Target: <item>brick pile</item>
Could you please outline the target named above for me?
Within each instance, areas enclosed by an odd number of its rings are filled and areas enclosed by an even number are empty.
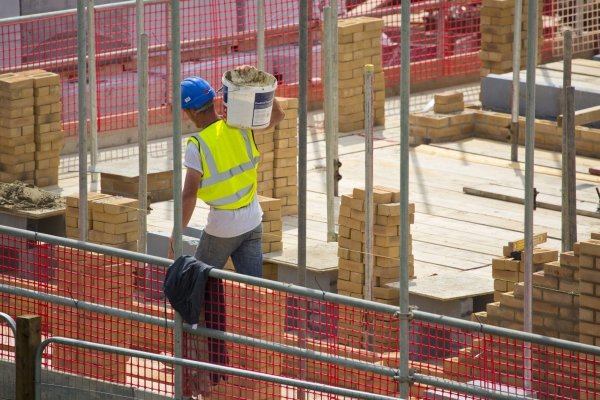
[[[12,183],[17,180],[33,184],[34,180],[36,145],[34,139],[34,132],[35,118],[34,114],[33,79],[25,76],[10,73],[0,75],[0,182]]]
[[[600,234],[593,234],[591,240],[580,243],[580,301],[579,316],[580,320],[579,335],[579,342],[595,346],[600,346],[600,330],[597,328],[600,323],[599,303],[598,299],[600,296]]]
[[[294,215],[298,214],[298,190],[297,167],[298,146],[297,133],[298,100],[294,98],[278,99],[286,114],[286,118],[275,127],[274,136],[274,180],[273,197],[281,200],[281,216]]]
[[[359,17],[340,20],[338,24],[338,98],[343,107],[339,107],[338,128],[339,132],[347,132],[364,129],[365,118],[364,105],[365,100],[364,85],[364,65],[373,64],[375,69],[374,78],[374,122],[376,126],[385,124],[384,108],[385,98],[385,84],[382,66],[381,36],[384,23],[382,19],[367,17]]]
[[[72,239],[79,240],[79,194],[74,194],[66,197],[66,215],[65,219],[66,225],[66,237]],[[87,193],[88,207],[88,234],[92,227],[93,223],[92,204],[93,200],[98,200],[110,197],[110,195],[93,192]]]
[[[133,271],[134,265],[124,260],[69,248],[57,247],[56,254],[58,259],[57,274],[57,294],[62,296],[114,307],[117,302],[119,307],[130,308],[133,303]],[[97,340],[101,337],[101,343],[122,347],[130,347],[131,327],[122,319],[95,313],[75,310],[68,307],[55,307],[50,334],[82,340]],[[109,378],[124,383],[125,379],[127,357],[81,349],[76,350],[55,346],[52,352],[53,364],[71,372],[95,376],[101,379]]]
[[[523,252],[520,252],[520,260],[516,260],[510,257],[508,250],[508,246],[505,246],[503,253],[505,256],[492,259],[492,276],[494,279],[494,300],[499,301],[502,293],[514,291],[514,285],[520,282],[524,282],[524,267]],[[535,248],[532,261],[533,265],[533,272],[543,271],[545,263],[554,262],[558,260],[558,251]]]
[[[263,253],[267,253],[282,250],[283,246],[282,239],[282,202],[280,199],[272,198],[268,198],[260,195],[258,198],[260,206],[263,212],[262,222],[263,230],[263,236],[262,241]]]
[[[533,303],[533,317],[532,321],[534,333],[578,342],[579,319],[579,255],[575,252],[560,253],[560,262],[554,261],[544,263],[542,270],[533,273],[533,289],[532,293]],[[473,320],[489,324],[517,330],[523,330],[523,317],[524,282],[513,282],[514,290],[501,293],[498,301],[487,305],[486,312],[482,312],[473,314]],[[551,252],[539,252],[534,255],[534,261],[538,255],[548,258],[555,255]],[[504,262],[506,264],[516,264],[514,260]],[[517,272],[509,271],[514,274]]]
[[[92,193],[88,193],[88,225],[89,229],[88,236],[90,242],[132,251],[137,251],[138,228],[138,200],[123,197]],[[66,211],[67,221],[67,237],[78,239],[79,213],[79,198],[77,194],[73,196],[67,196],[67,207]]]
[[[34,70],[13,74],[12,73],[0,75],[0,181],[11,183],[17,180],[41,186],[54,185],[58,183],[58,171],[64,136],[61,123],[60,76],[43,70]]]
[[[484,0],[480,12],[481,49],[479,55],[481,62],[480,76],[484,77],[490,74],[502,74],[512,71],[514,33],[515,29],[521,29],[521,69],[526,68],[526,60],[527,38],[528,33],[527,25],[528,1],[523,1],[523,15],[521,27],[514,27],[514,12],[515,4],[514,0]],[[542,3],[539,3],[538,18],[538,38],[537,61],[541,64],[541,49],[543,42]]]
[[[260,154],[260,159],[257,172],[257,180],[258,184],[257,189],[257,194],[267,197],[273,197],[273,193],[274,181],[273,177],[274,171],[274,144],[273,140],[275,127],[265,131],[254,132],[254,139]]]
[[[281,200],[281,215],[292,215],[297,214],[298,203],[297,184],[297,159],[298,151],[297,132],[298,100],[294,98],[276,98],[286,114],[285,119],[273,128],[267,131],[254,132],[254,137],[258,150],[261,155],[258,170],[258,182],[257,193],[262,196]]]
[[[60,75],[39,70],[26,73],[33,78],[34,94],[34,111],[35,119],[34,136],[36,145],[34,178],[36,186],[46,186],[58,184],[58,170],[60,162],[60,152],[63,146],[64,134],[62,130],[61,116],[62,106],[60,100]]]
[[[400,233],[399,229],[400,219],[399,214],[400,210],[399,203],[400,193],[396,190],[377,186],[374,190],[374,245],[373,250],[374,256],[374,300],[388,304],[397,304],[398,293],[393,294],[385,289],[385,284],[398,281]],[[338,257],[339,257],[338,294],[359,298],[364,298],[365,269],[364,261],[365,243],[365,189],[355,188],[352,195],[342,195],[339,218]],[[412,244],[409,244],[409,276],[414,276],[414,258],[412,254]],[[414,204],[409,204],[409,224],[414,223]]]
[[[400,210],[399,203],[400,195],[399,191],[377,185],[374,189],[374,235],[373,300],[381,303],[395,305],[399,304],[399,290],[386,287],[388,283],[399,281]],[[365,232],[365,189],[355,188],[352,195],[342,195],[339,218],[338,251],[338,279],[337,284],[338,294],[364,299],[365,287]],[[360,329],[364,315],[358,310],[340,309],[339,335],[340,343],[355,347],[364,346],[364,336]],[[395,333],[399,328],[398,321],[392,318],[375,320],[376,338],[375,345],[395,350],[398,344]],[[414,258],[412,254],[412,244],[409,244],[409,276],[414,278]],[[414,223],[414,204],[409,204],[409,224]],[[409,235],[409,241],[413,240]]]
[[[137,199],[139,196],[139,177],[127,177],[103,173],[101,175],[101,192],[106,194],[115,195]],[[173,171],[163,171],[165,172],[147,174],[147,192],[152,202],[156,202],[165,201],[173,199],[173,190],[174,184]]]
[[[600,332],[597,325],[600,324],[599,302],[600,292],[600,233],[592,233],[592,239],[586,242],[581,242],[580,247],[580,287],[579,324],[579,342],[594,346],[600,345]],[[592,362],[587,363],[580,361],[579,367],[581,368],[579,379],[581,383],[581,389],[588,389],[590,393],[581,393],[580,399],[585,400],[591,400],[597,398],[597,391],[600,389],[596,383],[600,378],[598,372],[594,373],[597,369],[597,359]]]
[[[286,297],[269,289],[260,288],[238,283],[225,281],[225,291],[227,324],[228,332],[268,341],[280,342],[285,333],[286,303]],[[251,346],[240,345],[229,342],[227,343],[230,362],[230,366],[274,375],[281,375],[283,364],[282,355],[278,353],[266,352]],[[251,399],[263,399],[280,398],[281,385],[258,381],[242,377],[229,376],[228,383],[221,388],[217,387],[214,391],[238,398]]]
[[[514,0],[488,0],[483,3],[480,11],[481,15],[480,27],[482,39],[479,55],[481,62],[481,69],[480,73],[483,78],[491,73],[496,74],[501,74],[512,71],[514,28]],[[521,64],[524,65],[524,59]]]
[[[465,107],[463,93],[456,91],[450,91],[434,95],[434,107],[433,109],[435,113],[447,114],[456,112],[463,111]]]

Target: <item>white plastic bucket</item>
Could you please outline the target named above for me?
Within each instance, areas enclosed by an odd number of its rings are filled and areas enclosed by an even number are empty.
[[[263,71],[259,71],[258,78],[255,82],[246,82],[243,84],[235,84],[232,80],[232,71],[227,71],[222,77],[222,82],[224,86],[223,101],[225,108],[225,119],[228,125],[239,128],[246,129],[260,129],[268,127],[270,121],[275,90],[277,86],[277,81],[275,77]]]

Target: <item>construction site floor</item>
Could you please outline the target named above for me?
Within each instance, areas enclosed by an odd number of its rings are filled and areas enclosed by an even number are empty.
[[[499,184],[524,185],[524,148],[520,148],[520,163],[510,163],[510,144],[473,138],[444,145],[423,145],[410,148],[410,201],[416,205],[415,222],[411,229],[415,262],[415,276],[420,277],[461,272],[491,277],[491,259],[502,255],[502,246],[523,236],[524,206],[512,202],[470,195],[463,192],[464,187],[487,184]],[[323,129],[323,111],[314,111],[308,115],[309,134],[308,141],[307,246],[325,243],[327,234],[325,175],[325,143]],[[400,173],[399,168],[399,98],[386,99],[386,126],[375,129],[374,184],[399,188]],[[360,132],[340,134],[339,153],[342,164],[339,194],[350,193],[356,187],[364,187],[365,162],[364,135]],[[541,150],[535,150],[536,178],[545,187],[561,188],[560,154]],[[560,250],[561,215],[560,211],[538,208],[534,215],[534,233],[548,232],[548,241],[542,247]],[[78,192],[78,155],[69,155],[61,158],[61,172],[59,185],[46,189],[61,196]],[[149,231],[170,229],[173,219],[173,201],[152,204],[152,211],[148,218]],[[578,157],[577,186],[591,188],[600,185],[600,177],[587,174],[588,166],[600,164],[600,161]],[[137,156],[137,144],[100,150],[100,162],[116,161]],[[284,216],[283,221],[283,235],[284,249],[294,249],[297,244],[298,216]],[[163,139],[150,142],[148,158],[172,156],[172,140]],[[583,240],[589,238],[591,233],[598,230],[598,218],[578,216],[578,236]],[[434,91],[411,95],[411,111],[420,111],[433,97]],[[190,225],[204,225],[208,212],[208,207],[199,201]],[[477,100],[479,96],[479,83],[455,88],[464,92],[465,102]],[[90,185],[90,191],[100,191],[99,181]]]

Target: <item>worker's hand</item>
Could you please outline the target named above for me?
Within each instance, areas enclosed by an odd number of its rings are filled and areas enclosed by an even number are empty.
[[[172,260],[174,259],[174,241],[173,236],[171,236],[170,241],[168,253],[168,258]]]
[[[253,66],[247,65],[243,65],[235,68],[236,69],[234,70],[243,75],[247,74],[250,70],[258,70]]]

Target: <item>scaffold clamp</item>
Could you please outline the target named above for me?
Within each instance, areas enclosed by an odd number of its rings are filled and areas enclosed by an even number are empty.
[[[396,381],[400,383],[408,383],[411,387],[415,383],[413,375],[419,371],[415,368],[409,368],[407,377],[400,376],[400,370],[395,371],[398,373],[392,378]]]
[[[414,314],[411,312],[419,308],[416,306],[409,306],[409,312],[407,313],[403,313],[400,311],[396,311],[393,315],[394,318],[401,319],[405,319],[411,322],[414,318]]]

